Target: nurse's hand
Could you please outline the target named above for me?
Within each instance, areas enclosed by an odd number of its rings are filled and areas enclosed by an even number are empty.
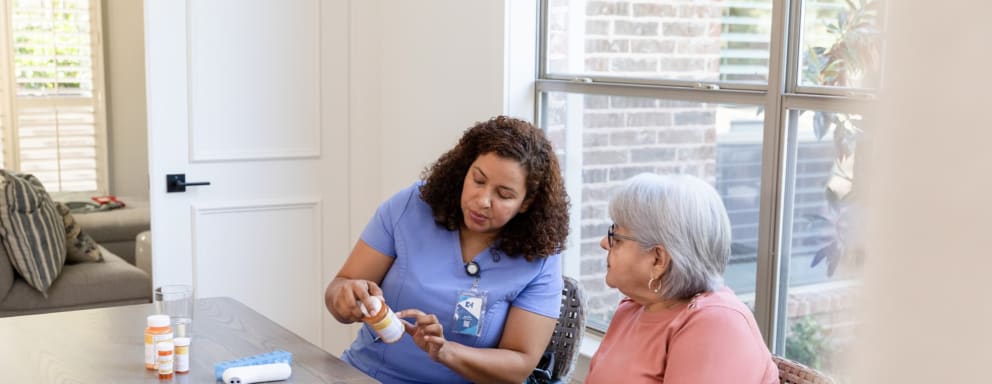
[[[380,287],[374,282],[366,280],[356,279],[349,279],[338,277],[331,284],[329,291],[331,298],[329,307],[333,316],[340,321],[344,323],[349,323],[361,321],[364,316],[359,305],[360,302],[364,304],[366,308],[373,309],[373,296],[382,296],[383,293]]]
[[[397,313],[397,317],[415,319],[415,323],[411,324],[410,322],[403,320],[406,332],[411,335],[416,345],[423,350],[428,353],[431,359],[438,362],[442,361],[443,356],[447,351],[446,347],[448,343],[444,337],[443,332],[443,327],[436,316],[432,314],[427,314],[417,309],[407,309]]]

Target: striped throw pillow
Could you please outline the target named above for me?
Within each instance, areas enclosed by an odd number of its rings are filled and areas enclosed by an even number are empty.
[[[0,170],[0,239],[11,263],[26,282],[47,297],[47,290],[58,276],[64,264],[66,253],[64,225],[62,217],[57,211],[54,203],[39,181],[31,175],[19,176]]]
[[[55,202],[56,208],[61,215],[63,219],[67,252],[66,263],[71,264],[85,262],[99,262],[103,261],[103,255],[94,239],[82,230],[81,226],[75,220],[69,207],[65,204],[61,202]]]

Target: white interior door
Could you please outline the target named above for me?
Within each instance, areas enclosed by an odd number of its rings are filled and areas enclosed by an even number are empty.
[[[322,345],[322,293],[329,268],[322,262],[325,212],[322,179],[328,164],[341,160],[325,155],[327,139],[322,122],[330,87],[322,79],[322,34],[321,5],[317,0],[145,0],[150,183],[151,187],[154,285],[176,283],[193,284],[197,297],[228,296],[239,300],[317,345]],[[166,174],[185,174],[187,182],[210,182],[208,186],[188,187],[185,193],[166,193]]]

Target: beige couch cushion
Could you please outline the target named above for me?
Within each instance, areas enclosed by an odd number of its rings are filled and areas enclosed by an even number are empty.
[[[135,261],[135,239],[138,234],[150,228],[150,215],[147,200],[141,200],[137,198],[118,197],[128,205],[124,208],[104,211],[81,213],[73,212],[73,216],[84,232],[91,236],[99,245],[134,265]]]
[[[13,267],[10,263],[3,246],[0,246],[0,302],[7,296],[13,285],[15,276]]]
[[[33,175],[16,176],[0,169],[0,175],[3,179],[0,183],[0,238],[11,263],[25,281],[44,296],[51,285],[58,277],[64,263],[66,254],[64,225],[61,215],[57,212],[54,202],[46,192],[40,182]]]
[[[66,265],[60,277],[49,289],[47,300],[38,292],[19,280],[0,304],[0,316],[6,311],[22,314],[47,311],[53,309],[62,310],[104,306],[110,304],[124,304],[148,302],[150,295],[150,278],[141,270],[102,248],[104,262],[71,264]]]
[[[120,199],[126,203],[126,208],[104,211],[81,213],[74,213],[74,218],[82,228],[86,232],[100,245],[111,242],[125,241],[134,242],[136,234],[149,229],[149,219],[150,215],[149,204],[146,200],[125,197]]]

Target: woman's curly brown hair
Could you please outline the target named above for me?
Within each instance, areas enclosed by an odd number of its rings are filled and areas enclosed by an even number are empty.
[[[463,215],[460,204],[463,183],[471,165],[479,156],[493,152],[501,157],[518,161],[527,174],[525,205],[529,208],[512,218],[499,232],[494,245],[501,253],[511,256],[522,255],[530,261],[563,251],[569,228],[568,201],[556,156],[550,143],[541,131],[528,122],[504,116],[498,116],[484,122],[479,122],[464,133],[457,145],[424,170],[421,176],[425,182],[420,188],[421,197],[431,207],[436,223],[449,230],[459,229],[463,223]]]

